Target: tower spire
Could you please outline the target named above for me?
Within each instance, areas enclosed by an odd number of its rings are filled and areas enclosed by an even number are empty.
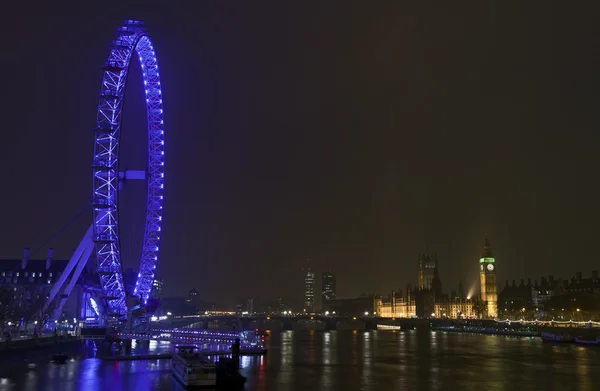
[[[482,253],[481,258],[493,258],[493,253],[492,255],[491,247],[488,236],[489,235],[485,234],[485,240],[483,249]]]

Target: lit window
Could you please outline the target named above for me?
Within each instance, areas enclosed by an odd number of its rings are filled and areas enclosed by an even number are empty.
[[[16,277],[19,277],[19,272],[16,272]]]
[[[34,271],[32,274],[32,277],[36,277],[36,273]]]
[[[49,274],[49,277],[53,277],[53,273],[51,271]]]
[[[48,284],[52,283],[51,282],[48,278],[47,283]]]
[[[6,276],[5,275],[5,272],[2,272],[2,277]]]

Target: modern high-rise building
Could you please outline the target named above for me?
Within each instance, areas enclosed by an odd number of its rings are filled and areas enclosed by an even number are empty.
[[[325,306],[325,302],[336,298],[336,274],[330,271],[322,272],[322,305]]]
[[[162,299],[163,284],[163,280],[161,279],[155,279],[153,282],[153,286],[152,290],[151,297],[158,300]]]
[[[490,243],[486,234],[483,251],[479,261],[480,265],[480,288],[481,296],[480,296],[483,307],[483,318],[498,318],[498,313],[497,303],[498,301],[497,292],[496,269],[495,259],[492,253]]]
[[[315,297],[314,296],[315,274],[308,268],[305,272],[303,268],[304,274],[304,309],[303,307],[304,312],[314,312]]]
[[[248,298],[246,301],[246,310],[249,314],[253,314],[255,313],[254,298],[252,297],[253,298]]]

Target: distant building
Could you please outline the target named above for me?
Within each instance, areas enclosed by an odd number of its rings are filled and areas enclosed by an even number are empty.
[[[417,317],[425,318],[434,316],[435,312],[436,301],[444,299],[441,280],[439,276],[438,267],[438,260],[437,255],[435,252],[433,255],[425,254],[418,255],[418,284],[417,288],[414,292],[415,312]]]
[[[161,300],[163,296],[163,280],[161,279],[155,279],[153,282],[153,286],[151,296],[152,298],[157,300]]]
[[[187,302],[190,303],[191,306],[197,310],[199,310],[199,300],[198,291],[194,288],[192,289],[191,289],[188,295]]]
[[[427,254],[418,254],[418,281],[417,290],[428,290],[432,289],[435,270],[437,267],[437,253],[433,257]]]
[[[250,314],[256,313],[255,312],[254,298],[249,298],[248,300],[247,298],[245,310]]]
[[[280,296],[277,300],[277,310],[276,312],[282,313],[286,310],[285,305],[284,299],[281,297]]]
[[[475,318],[477,315],[474,301],[469,299],[453,298],[445,298],[445,299],[437,301],[434,306],[434,311],[433,313],[436,318],[449,318],[454,319]]]
[[[314,312],[315,297],[314,294],[315,277],[314,273],[308,268],[304,273],[304,297],[303,308],[304,312]]]
[[[324,307],[326,301],[331,300],[336,298],[336,274],[332,272],[328,271],[322,273],[322,304]]]
[[[13,259],[0,260],[0,287],[7,289],[6,296],[2,300],[2,322],[11,321],[15,323],[23,322],[32,322],[50,314],[41,314],[41,310],[53,286],[60,278],[69,260],[53,260],[52,249],[49,249],[47,259],[29,259],[29,252],[27,248],[23,260]],[[85,268],[62,309],[62,314],[65,319],[80,319],[83,297],[85,290],[85,281],[96,282],[90,268]]]
[[[418,254],[418,285],[414,291],[409,284],[403,297],[401,289],[398,293],[393,292],[388,297],[381,300],[380,316],[391,318],[411,317],[428,318],[453,318],[460,319],[476,317],[476,310],[475,301],[465,295],[462,280],[458,287],[458,291],[453,290],[450,296],[443,293],[441,279],[439,273],[439,266],[437,254],[432,255],[426,254]]]
[[[489,318],[494,319],[498,317],[498,301],[496,275],[496,263],[492,253],[490,243],[486,234],[483,251],[479,261],[480,267],[480,297],[483,307],[483,318]]]
[[[593,270],[591,278],[583,278],[581,272],[577,272],[575,277],[565,284],[565,288],[566,292],[571,293],[579,293],[596,294],[600,294],[600,281],[597,270]]]
[[[386,298],[380,298],[376,303],[376,316],[387,318],[410,318],[416,316],[416,305],[414,296],[412,294],[412,290],[409,284],[406,290],[406,295],[402,296],[402,289],[398,292],[393,292]]]

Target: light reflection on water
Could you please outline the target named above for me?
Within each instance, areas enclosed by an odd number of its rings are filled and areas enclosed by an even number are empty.
[[[385,331],[357,332],[348,331],[332,332],[287,331],[272,334],[266,341],[269,352],[266,357],[242,357],[240,370],[248,379],[246,390],[266,391],[271,390],[293,391],[308,390],[450,390],[481,390],[524,391],[544,389],[593,391],[600,382],[600,348],[547,344],[535,338],[515,338],[469,334],[433,333],[418,330],[406,332]],[[22,355],[18,358],[7,356],[0,357],[0,390],[31,391],[43,390],[78,391],[183,390],[172,378],[170,360],[150,360],[113,362],[92,358],[84,359],[85,355],[80,348],[75,354],[79,359],[60,365],[49,363],[47,357],[28,357],[41,365],[37,369],[28,371]],[[173,345],[153,342],[148,345],[132,346],[135,353],[151,352],[156,353],[170,351]],[[98,357],[107,353],[99,349]]]

